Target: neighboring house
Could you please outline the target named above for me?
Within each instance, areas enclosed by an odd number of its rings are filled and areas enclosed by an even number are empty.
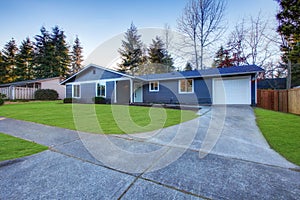
[[[199,70],[166,73],[162,74],[154,74],[139,76],[132,76],[99,66],[91,64],[64,81],[60,84],[66,85],[66,98],[75,98],[84,103],[92,103],[95,96],[104,98],[113,103],[123,104],[138,103],[191,104],[235,104],[256,105],[257,75],[265,70],[255,65],[236,66],[227,68],[214,68],[203,70]]]
[[[4,94],[6,95],[8,99],[13,99],[11,100],[18,99],[34,99],[34,92],[39,89],[52,89],[57,91],[59,95],[59,99],[61,99],[65,98],[65,86],[60,84],[61,79],[59,77],[56,77],[52,78],[40,79],[32,80],[22,81],[4,84],[0,84],[0,93]]]

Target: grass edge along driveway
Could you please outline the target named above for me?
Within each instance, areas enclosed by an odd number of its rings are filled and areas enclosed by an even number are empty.
[[[272,111],[259,108],[255,108],[256,120],[259,128],[271,147],[272,148],[283,156],[288,160],[300,166],[300,116],[295,115],[291,114]]]
[[[32,142],[25,140],[12,136],[2,133],[0,133],[0,139],[1,143],[0,148],[0,161],[8,160],[22,157],[31,155],[48,149],[48,147]]]
[[[162,128],[171,126],[193,119],[197,117],[196,113],[193,111],[169,109],[149,107],[100,104],[63,104],[62,101],[46,101],[44,102],[32,102],[13,104],[8,104],[0,107],[0,115],[5,117],[38,123],[57,127],[94,133],[115,134],[148,132]]]

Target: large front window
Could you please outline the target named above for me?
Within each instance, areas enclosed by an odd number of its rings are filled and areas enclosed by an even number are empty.
[[[74,98],[80,98],[80,85],[73,85],[72,96]]]
[[[105,99],[106,95],[106,84],[104,83],[97,83],[96,90],[96,96],[99,97],[104,97]]]
[[[194,91],[194,85],[193,85],[194,83],[193,79],[182,79],[184,80],[179,80],[179,92],[182,93],[193,93]]]

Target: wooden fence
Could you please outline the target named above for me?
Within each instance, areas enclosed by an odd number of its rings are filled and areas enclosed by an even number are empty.
[[[31,100],[29,99],[34,99],[34,94],[37,89],[38,88],[34,88],[18,87],[3,87],[5,88],[0,88],[0,92],[1,94],[5,94],[7,99],[15,100],[16,99],[26,99]]]
[[[262,90],[258,89],[257,92],[257,106],[263,108],[276,111],[291,113],[300,115],[300,88],[295,88],[297,89],[283,90]]]

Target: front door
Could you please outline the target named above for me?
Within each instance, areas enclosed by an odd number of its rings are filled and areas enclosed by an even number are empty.
[[[143,87],[142,83],[134,83],[134,102],[139,103],[143,102]]]

